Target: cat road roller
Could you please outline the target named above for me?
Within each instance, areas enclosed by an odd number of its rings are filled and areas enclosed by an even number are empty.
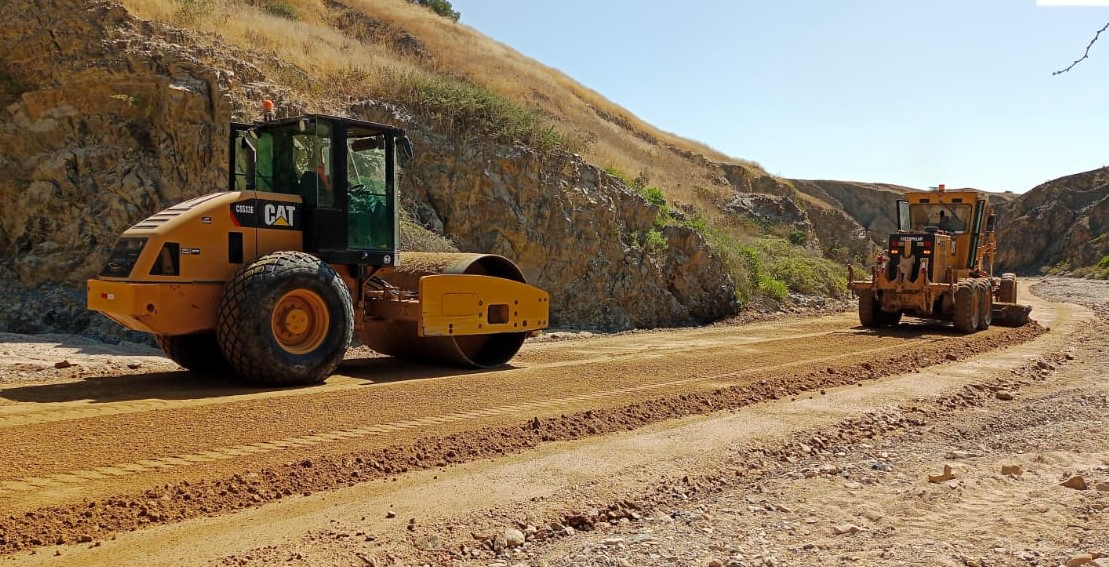
[[[996,216],[985,194],[971,190],[947,191],[940,185],[934,192],[909,192],[897,204],[898,231],[889,236],[888,246],[870,269],[870,279],[855,280],[853,271],[849,270],[849,287],[858,298],[860,323],[865,327],[893,326],[899,323],[903,315],[950,321],[964,334],[986,329],[991,325],[1018,326],[1026,324],[1031,307],[1017,304],[1017,282],[1014,273],[993,277],[993,262],[996,251],[995,228]]]
[[[486,254],[404,252],[398,255],[397,150],[411,155],[411,144],[402,129],[358,120],[321,115],[230,125],[228,188],[168,207],[123,232],[99,276],[87,282],[88,306],[128,328],[151,333],[169,358],[192,371],[213,371],[228,366],[249,383],[270,386],[321,383],[342,360],[353,337],[377,352],[420,361],[484,368],[503,365],[517,353],[527,335],[548,325],[549,294],[527,283],[519,267],[504,257]]]

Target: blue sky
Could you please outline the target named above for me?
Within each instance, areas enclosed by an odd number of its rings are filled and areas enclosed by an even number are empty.
[[[1109,7],[1049,7],[1023,0],[452,0],[461,22],[569,76],[659,128],[704,143],[728,155],[756,161],[773,174],[794,178],[887,182],[923,188],[945,182],[948,186],[1023,192],[1047,180],[1109,164],[1109,31],[1092,47],[1089,58],[1062,76],[1051,75],[1082,55],[1094,33],[1109,21]]]

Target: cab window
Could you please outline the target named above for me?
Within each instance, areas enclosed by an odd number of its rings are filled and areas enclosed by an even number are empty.
[[[910,215],[911,231],[923,231],[926,227],[931,226],[948,232],[959,233],[965,233],[973,215],[973,209],[970,204],[960,203],[917,203],[910,205]]]
[[[360,128],[350,128],[347,135],[348,225],[348,246],[353,249],[391,250],[394,244],[393,205],[387,177],[386,140],[384,133]]]
[[[254,129],[252,143],[256,149],[255,164],[255,191],[300,194],[306,205],[328,207],[335,206],[334,192],[332,184],[331,124],[325,120],[314,120],[307,123],[295,123],[263,126]],[[248,155],[243,137],[251,135],[243,131],[234,145],[235,151],[234,190],[247,190]]]

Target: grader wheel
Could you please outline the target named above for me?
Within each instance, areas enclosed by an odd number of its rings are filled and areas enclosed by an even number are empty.
[[[980,288],[970,281],[963,281],[958,284],[955,292],[953,322],[956,329],[964,333],[973,333],[978,329]]]
[[[1006,273],[1001,276],[998,294],[998,301],[1004,303],[1017,303],[1017,284],[1016,275],[1012,273]]]
[[[882,326],[895,326],[899,324],[903,315],[901,311],[892,312],[878,311],[878,324]]]
[[[881,314],[880,307],[877,302],[872,291],[868,290],[859,292],[859,315],[860,323],[863,327],[870,328],[876,327],[880,325],[878,317]]]
[[[258,258],[240,269],[225,286],[218,310],[218,341],[223,354],[242,378],[256,385],[275,386],[303,385],[322,382],[341,362],[352,337],[354,322],[352,303],[349,291],[340,276],[322,260],[303,252],[278,252]]]
[[[979,309],[977,330],[985,330],[990,327],[992,319],[992,289],[990,281],[986,279],[975,280],[979,288]]]

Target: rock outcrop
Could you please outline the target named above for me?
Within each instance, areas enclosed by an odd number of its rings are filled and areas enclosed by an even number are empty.
[[[140,41],[141,25],[119,6],[101,2],[17,0],[6,2],[7,13],[21,15],[0,22],[0,73],[6,85],[0,123],[0,199],[9,206],[0,218],[0,282],[7,299],[0,308],[0,329],[19,331],[78,330],[94,322],[81,308],[83,279],[96,273],[105,261],[107,249],[120,232],[140,217],[223,181],[221,150],[226,144],[227,111],[222,107],[214,73],[186,54],[146,53]]]
[[[658,209],[614,177],[572,155],[563,153],[541,155],[528,148],[459,141],[433,132],[375,104],[355,105],[353,113],[371,120],[405,124],[418,149],[401,183],[406,199],[413,200],[421,222],[428,227],[440,227],[465,251],[493,252],[511,258],[520,265],[529,281],[552,292],[552,320],[555,325],[607,330],[698,324],[737,313],[735,286],[701,236],[691,229],[676,226],[656,227]],[[662,250],[650,251],[639,245],[633,236],[661,229],[667,244]]]
[[[1109,253],[1109,167],[1068,176],[1041,184],[1003,206],[1000,212],[998,264],[1002,270],[1024,273],[1038,273],[1041,269],[1055,266],[1073,268],[1095,265]]]
[[[885,245],[889,234],[897,231],[896,201],[913,188],[879,183],[868,183],[826,180],[796,180],[790,180],[797,191],[809,197],[807,209],[812,220],[816,234],[823,246],[826,255],[845,262],[850,261],[863,264],[872,261],[871,254]]]

